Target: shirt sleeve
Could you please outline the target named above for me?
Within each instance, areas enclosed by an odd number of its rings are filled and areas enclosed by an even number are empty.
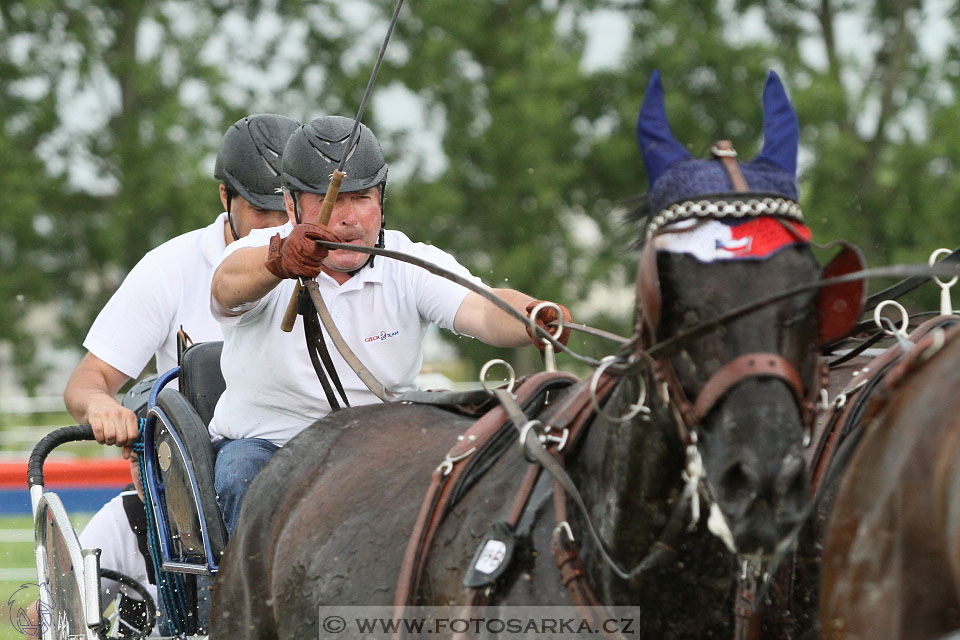
[[[268,306],[268,301],[278,294],[278,290],[283,288],[283,281],[278,286],[248,308],[236,314],[224,314],[213,297],[211,287],[210,302],[210,311],[212,315],[221,325],[234,326],[248,322],[261,313]],[[218,269],[225,259],[241,248],[259,247],[268,245],[271,238],[278,233],[283,237],[287,236],[292,228],[289,224],[283,226],[264,229],[254,229],[245,237],[235,241],[228,245],[217,264]]]
[[[442,328],[454,331],[454,322],[456,314],[465,297],[470,293],[469,289],[442,276],[436,275],[424,269],[409,265],[413,289],[416,293],[417,306],[422,318]],[[420,257],[457,275],[481,287],[486,288],[480,279],[472,274],[449,254],[435,247],[428,245],[419,245]]]
[[[131,530],[123,507],[122,496],[117,496],[101,508],[90,520],[78,537],[81,547],[86,549],[101,548],[100,567],[118,571],[127,575],[131,575],[128,556],[139,551],[132,533],[128,536],[123,535]],[[104,578],[101,582],[101,602],[105,608],[116,596],[121,586],[118,582]],[[132,541],[133,549],[129,548]]]
[[[151,358],[162,346],[169,332],[170,323],[175,315],[179,297],[171,288],[169,274],[165,275],[162,265],[153,253],[148,253],[130,272],[99,314],[90,329],[83,345],[92,354],[131,378],[137,378]]]

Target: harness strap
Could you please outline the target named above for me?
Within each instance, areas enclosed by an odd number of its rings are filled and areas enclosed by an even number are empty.
[[[528,504],[529,500],[540,477],[541,468],[535,465],[529,465],[520,488],[514,499],[512,507],[506,521],[512,531],[516,531],[516,527]],[[472,619],[474,609],[486,606],[490,591],[489,587],[483,588],[468,588],[467,601],[461,609],[459,617],[466,619]],[[464,640],[468,637],[466,633],[458,632],[453,636],[453,640]]]
[[[590,585],[576,546],[569,532],[569,524],[566,528],[562,525],[567,524],[566,497],[562,485],[554,480],[554,507],[558,526],[553,530],[552,545],[556,565],[560,573],[562,582],[582,619],[588,622],[594,630],[603,629],[606,638],[622,639],[620,632],[609,632],[603,625],[604,620],[612,618]]]
[[[715,142],[711,149],[711,153],[714,157],[719,159],[727,173],[734,191],[739,192],[744,192],[748,191],[748,186],[740,168],[737,158],[737,153],[730,140],[720,140]]]
[[[458,464],[469,458],[498,433],[509,417],[502,405],[497,405],[485,414],[463,434],[431,476],[431,482],[409,540],[399,574],[394,600],[395,618],[402,618],[404,611],[419,587],[419,581],[433,537],[450,506],[450,497],[459,480],[469,470],[469,464]],[[540,391],[553,384],[573,382],[576,378],[570,374],[558,372],[542,372],[521,380],[516,389],[516,398],[523,406],[536,397]],[[524,425],[516,425],[518,429]]]
[[[317,314],[312,310],[300,304],[299,308],[304,318],[304,332],[308,354],[331,410],[336,410],[344,406],[350,406],[337,372],[326,345]],[[298,304],[307,301],[306,288],[300,290]],[[340,398],[335,393],[334,387]]]
[[[573,450],[584,432],[593,412],[592,405],[589,399],[589,387],[582,385],[579,392],[569,394],[563,402],[551,406],[543,417],[544,423],[555,429],[568,432],[566,445],[563,450],[554,450],[553,455],[561,461],[567,452]],[[543,467],[538,464],[530,464],[523,482],[515,498],[507,521],[514,530],[528,508],[530,497],[536,489]],[[468,589],[467,601],[462,609],[463,617],[469,619],[476,608],[485,606],[492,590],[488,587],[483,589],[477,588]],[[598,383],[597,397],[604,398],[609,394],[615,381],[614,376],[604,375]],[[453,640],[464,640],[465,636],[458,633]],[[584,578],[584,586],[589,590],[589,585]],[[565,497],[563,497],[564,504],[563,508],[565,513]],[[564,579],[565,587],[568,580]],[[557,481],[552,481],[555,487]]]
[[[753,377],[774,377],[786,383],[793,393],[798,404],[802,406],[804,399],[803,382],[793,365],[779,354],[770,352],[756,352],[740,356],[726,363],[710,377],[698,394],[693,407],[694,424],[698,424],[722,396],[734,386],[745,379]]]
[[[832,404],[818,426],[818,432],[811,456],[807,461],[811,476],[811,496],[817,496],[819,487],[836,452],[849,433],[863,423],[860,419],[865,403],[872,397],[872,392],[904,354],[900,343],[893,345],[863,368],[850,384],[840,394],[848,399],[855,394],[859,395],[857,402],[846,402],[839,406],[836,402]],[[938,316],[919,325],[906,339],[917,345],[932,331],[938,327],[955,322],[956,316]]]
[[[310,280],[305,283],[304,287],[313,303],[317,313],[327,332],[344,361],[353,369],[367,388],[385,402],[391,401],[389,393],[380,382],[359,359],[350,348],[340,333],[319,291],[318,283],[314,280]]]
[[[531,456],[551,475],[555,482],[555,500],[560,499],[565,505],[565,495],[556,496],[559,488],[565,491],[583,516],[587,526],[587,530],[597,546],[604,560],[617,576],[624,580],[632,580],[654,568],[661,566],[673,557],[674,552],[670,543],[683,529],[683,517],[690,500],[699,498],[684,493],[679,501],[660,538],[652,544],[644,558],[630,571],[623,570],[614,559],[596,529],[582,496],[562,465],[562,459],[547,450],[532,431],[528,429],[522,432],[526,439],[522,442],[525,456]],[[512,397],[502,389],[494,391],[512,415],[518,411]],[[565,506],[562,511],[563,516],[557,523],[565,522]]]

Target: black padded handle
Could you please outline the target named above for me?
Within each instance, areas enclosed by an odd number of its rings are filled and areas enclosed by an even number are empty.
[[[76,425],[58,428],[40,440],[34,448],[29,458],[27,480],[29,488],[36,485],[43,486],[43,465],[46,458],[52,450],[64,443],[76,441],[95,440],[93,430],[90,425]]]

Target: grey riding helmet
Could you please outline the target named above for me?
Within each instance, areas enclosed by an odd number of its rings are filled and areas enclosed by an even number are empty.
[[[303,125],[290,137],[284,150],[282,162],[282,185],[293,193],[296,202],[295,192],[325,194],[328,190],[332,175],[346,151],[347,157],[344,167],[345,177],[339,190],[343,193],[361,191],[378,185],[382,217],[380,235],[376,246],[383,247],[383,208],[388,169],[381,147],[373,133],[366,125],[361,124],[357,141],[350,151],[346,149],[354,123],[354,119],[340,116],[324,116]],[[299,221],[299,205],[295,214]]]
[[[266,210],[279,211],[285,210],[284,200],[281,191],[281,163],[284,147],[288,139],[300,125],[298,121],[281,115],[271,114],[257,114],[241,118],[226,131],[217,155],[214,176],[228,187],[227,211],[234,238],[238,239],[230,213],[230,202],[234,194],[242,196],[255,207]]]

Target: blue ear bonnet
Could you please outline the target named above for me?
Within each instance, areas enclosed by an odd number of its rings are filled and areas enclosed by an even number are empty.
[[[666,116],[664,98],[659,72],[655,71],[652,76],[638,117],[637,130],[637,141],[646,166],[650,182],[649,198],[652,213],[656,213],[679,201],[715,197],[729,197],[737,194],[725,169],[717,158],[697,160],[673,138]],[[763,96],[764,118],[764,145],[759,155],[751,161],[739,163],[741,171],[751,193],[797,201],[796,166],[799,132],[797,118],[779,78],[772,70],[768,75]]]

